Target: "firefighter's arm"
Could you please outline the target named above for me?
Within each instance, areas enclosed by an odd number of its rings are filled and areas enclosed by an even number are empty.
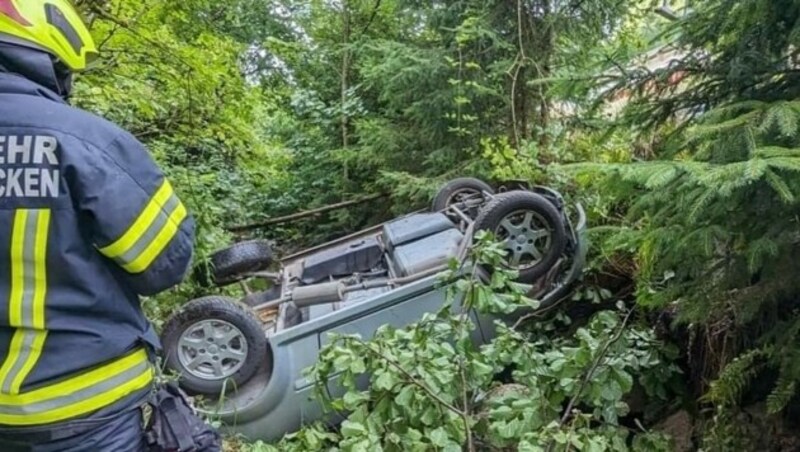
[[[87,174],[82,175],[80,208],[83,213],[91,218],[91,238],[98,251],[121,268],[123,277],[132,289],[141,295],[153,295],[175,286],[183,280],[191,263],[194,237],[194,221],[169,182],[158,168],[143,145],[130,134],[122,132],[106,149],[100,150],[100,158],[91,164]]]

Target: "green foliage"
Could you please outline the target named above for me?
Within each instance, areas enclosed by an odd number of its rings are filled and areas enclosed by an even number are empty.
[[[262,131],[272,121],[259,89],[246,81],[241,62],[247,43],[238,39],[238,25],[229,22],[232,11],[253,3],[246,0],[231,2],[226,10],[220,11],[214,3],[200,0],[185,2],[111,0],[84,2],[80,5],[92,19],[91,28],[103,56],[89,71],[78,77],[73,102],[78,106],[107,118],[130,132],[146,145],[197,220],[196,263],[204,262],[209,253],[232,240],[223,226],[248,221],[263,210],[265,192],[281,189],[288,181],[285,171],[292,159],[281,143]],[[152,317],[160,322],[179,302],[198,294],[199,289],[190,283],[145,304]]]
[[[796,2],[763,0],[714,0],[692,3],[693,11],[669,27],[662,39],[671,42],[675,60],[657,69],[638,67],[635,61],[615,75],[616,81],[597,88],[609,97],[626,93],[634,95],[616,125],[634,137],[660,137],[651,153],[636,155],[633,161],[594,158],[595,163],[572,165],[569,170],[583,186],[598,194],[601,206],[595,208],[612,227],[606,228],[603,245],[606,255],[633,255],[637,301],[645,307],[674,309],[680,321],[706,334],[703,359],[719,364],[697,365],[706,371],[692,378],[712,381],[702,401],[713,404],[715,416],[709,426],[710,447],[725,450],[743,429],[736,425],[738,405],[754,382],[777,370],[777,384],[765,399],[769,413],[778,414],[793,401],[799,376],[794,363],[798,355],[796,306],[798,241],[796,234],[800,162],[800,109],[796,67],[799,8]]]
[[[312,199],[304,205],[338,201],[342,197],[386,187],[402,192],[401,205],[422,206],[427,199],[413,184],[427,185],[466,174],[500,179],[510,176],[544,180],[540,168],[551,148],[550,137],[558,127],[552,113],[558,90],[549,91],[550,82],[537,83],[556,72],[573,70],[585,57],[580,52],[589,49],[624,25],[630,0],[606,0],[599,2],[504,2],[494,1],[436,2],[352,0],[337,2],[278,0],[270,4],[285,29],[296,31],[254,45],[263,49],[288,76],[282,95],[289,119],[278,132],[285,135],[290,147],[300,155],[291,168],[298,189],[287,204],[301,205],[296,198]],[[365,222],[365,212],[360,212],[348,223],[335,225],[349,230]]]
[[[482,281],[474,269],[454,267],[442,280],[454,283],[447,302],[438,312],[425,315],[420,321],[402,330],[383,326],[368,342],[357,336],[335,336],[323,350],[319,362],[307,372],[318,385],[318,396],[332,412],[347,414],[338,431],[328,432],[320,425],[310,426],[273,446],[261,445],[252,450],[338,450],[347,451],[380,450],[390,451],[411,450],[504,450],[509,447],[533,451],[562,446],[586,451],[631,450],[628,440],[634,438],[632,450],[668,450],[668,440],[661,435],[631,432],[620,425],[620,418],[629,414],[625,397],[638,383],[652,399],[669,399],[666,384],[678,369],[669,361],[675,356],[646,328],[629,325],[632,312],[602,311],[572,334],[558,335],[559,326],[569,319],[563,316],[537,321],[525,328],[496,322],[497,336],[486,345],[478,346],[472,337],[479,333],[470,312],[504,314],[523,308],[534,310],[538,303],[525,297],[526,288],[513,282],[515,274],[502,270],[495,271],[489,281]],[[485,234],[472,252],[473,261],[496,266],[503,260],[503,250]],[[327,382],[332,378],[345,389],[341,395],[331,396]],[[499,386],[497,376],[510,370],[510,382]],[[366,390],[358,383],[365,377],[370,381]]]
[[[719,406],[731,406],[738,403],[743,392],[757,375],[763,365],[762,359],[766,355],[763,350],[755,349],[741,355],[736,358],[722,371],[717,379],[711,384],[710,389],[706,396],[709,401]]]

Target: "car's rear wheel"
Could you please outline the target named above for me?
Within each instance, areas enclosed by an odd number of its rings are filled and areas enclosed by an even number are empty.
[[[441,212],[457,204],[464,206],[462,209],[471,217],[475,218],[479,210],[479,206],[485,202],[485,193],[493,194],[494,190],[486,183],[478,179],[472,178],[459,178],[446,183],[439,191],[433,201],[432,210],[435,212]]]
[[[162,336],[162,340],[166,355],[166,366],[180,374],[180,384],[188,392],[196,394],[220,395],[223,391],[241,386],[251,379],[265,360],[271,361],[267,340],[261,323],[253,312],[246,306],[229,298],[212,296],[190,302],[166,322]]]
[[[224,285],[236,282],[244,278],[250,273],[266,269],[272,263],[273,253],[270,243],[260,240],[254,240],[238,243],[228,248],[218,251],[211,256],[212,274],[214,282],[218,285]]]
[[[529,284],[534,283],[546,274],[564,252],[568,239],[563,217],[553,204],[542,196],[527,191],[511,191],[497,196],[482,209],[475,223],[476,230],[484,230],[492,232],[497,240],[503,243],[507,252],[507,262],[509,267],[519,272],[518,281]]]

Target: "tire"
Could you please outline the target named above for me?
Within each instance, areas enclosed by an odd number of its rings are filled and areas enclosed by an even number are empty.
[[[217,252],[212,255],[210,259],[212,267],[212,276],[215,284],[220,285],[230,284],[238,281],[244,278],[247,273],[266,269],[272,262],[273,254],[271,245],[267,242],[260,240],[253,240],[238,243],[226,249]]]
[[[477,195],[486,192],[494,195],[494,190],[486,183],[478,179],[472,178],[459,178],[446,183],[439,191],[435,197],[432,206],[432,212],[440,212],[459,202],[458,195]],[[474,219],[479,209],[468,209],[472,212],[467,212]]]
[[[191,301],[166,322],[162,335],[166,367],[180,374],[180,385],[190,394],[219,395],[226,389],[235,389],[248,382],[265,362],[271,367],[272,359],[263,327],[257,317],[248,307],[230,298],[211,296]],[[199,360],[198,365],[193,368],[189,365],[195,360]],[[223,337],[226,333],[234,336],[226,341]],[[231,357],[234,352],[240,352],[241,356]],[[215,362],[219,362],[219,372],[216,368]],[[209,337],[216,340],[210,342]],[[208,330],[210,326],[211,336]]]
[[[475,230],[485,230],[494,233],[497,239],[504,241],[508,245],[509,257],[509,267],[519,272],[518,282],[529,284],[533,284],[546,274],[565,251],[568,239],[563,216],[552,203],[540,195],[525,191],[512,191],[497,196],[481,210],[475,223]],[[520,256],[519,261],[514,263],[516,256]],[[546,237],[541,233],[546,229]],[[530,259],[522,260],[527,255]],[[485,268],[489,273],[492,269]]]

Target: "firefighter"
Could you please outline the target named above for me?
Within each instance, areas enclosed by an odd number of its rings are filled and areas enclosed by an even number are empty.
[[[133,136],[101,118],[68,106],[73,72],[84,70],[98,52],[88,30],[69,0],[0,0],[0,450],[65,451],[219,450],[219,435],[204,424],[175,387],[155,384],[154,355],[161,345],[142,311],[139,297],[157,294],[180,283],[191,263],[195,222],[144,147]]]

